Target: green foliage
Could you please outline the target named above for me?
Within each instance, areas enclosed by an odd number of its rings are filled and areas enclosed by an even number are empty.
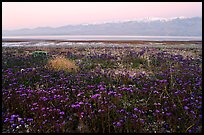
[[[150,58],[151,64],[151,65],[159,67],[157,66],[161,66],[161,64],[158,58],[154,57],[152,57]]]
[[[35,57],[43,57],[47,56],[47,52],[45,51],[34,51],[33,53],[32,51],[32,56]]]
[[[132,58],[132,63],[133,63],[132,67],[134,68],[138,68],[140,64],[145,65],[147,64],[147,60],[143,58],[134,58],[133,60]]]
[[[123,61],[125,64],[126,65],[127,64],[132,64],[130,65],[131,67],[132,68],[139,68],[140,65],[142,65],[146,66],[147,64],[147,60],[145,58],[137,57],[133,57],[130,59],[131,58],[126,59]]]
[[[111,68],[112,69],[117,67],[116,64],[117,63],[111,60],[107,59],[93,58],[95,59],[83,59],[83,64],[85,69],[92,69],[96,67],[98,65],[102,66],[100,67],[104,69],[107,68]]]

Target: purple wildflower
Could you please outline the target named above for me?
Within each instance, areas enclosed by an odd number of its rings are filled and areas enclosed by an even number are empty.
[[[10,123],[14,123],[14,119],[10,119]]]
[[[65,121],[64,120],[61,124],[61,125],[65,125]]]
[[[24,125],[24,121],[22,119],[20,122],[21,125]]]
[[[84,104],[83,102],[79,102],[79,105]]]
[[[41,97],[40,99],[44,101],[47,101],[49,99],[45,97]]]
[[[100,88],[101,92],[102,91],[106,89],[103,87]]]
[[[103,110],[99,109],[98,112],[106,112]]]
[[[90,97],[94,99],[101,96],[99,95],[101,94],[96,94]]]
[[[140,119],[140,122],[143,123],[146,121],[144,119]]]
[[[162,104],[158,103],[154,103],[155,106],[160,106]]]
[[[33,118],[28,118],[27,121],[29,122],[33,121]]]
[[[202,114],[200,114],[199,117],[200,118],[202,119]]]
[[[154,94],[158,94],[159,92],[155,90],[156,91],[153,91]]]
[[[33,106],[37,105],[37,103],[33,103]]]
[[[18,115],[11,115],[11,119],[18,118],[20,116]]]
[[[173,113],[169,112],[165,114],[168,116],[172,116],[170,115]]]
[[[64,115],[66,113],[62,111],[63,112],[58,113],[61,115]]]
[[[14,128],[18,125],[16,124],[15,124],[10,125]]]
[[[5,118],[4,122],[5,124],[8,120],[8,118]]]
[[[157,110],[154,112],[158,113],[161,111]]]
[[[187,110],[190,108],[186,106],[185,107],[184,105],[184,109]]]
[[[80,104],[75,104],[77,105],[73,104],[71,106],[72,108],[76,108],[80,107]]]
[[[120,127],[121,125],[120,121],[119,123],[118,121],[116,124],[117,127]]]
[[[138,108],[134,108],[134,111],[138,111],[139,109]]]
[[[139,117],[135,114],[131,115],[134,117],[132,118],[137,118]]]

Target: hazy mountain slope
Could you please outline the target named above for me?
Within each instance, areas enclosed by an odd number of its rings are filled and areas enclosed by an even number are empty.
[[[186,18],[181,18],[177,17],[179,18],[167,19],[151,19],[139,20],[131,21],[108,23],[97,24],[77,25],[69,25],[55,28],[47,27],[41,27],[33,29],[21,29],[17,30],[9,31],[8,30],[2,31],[3,36],[7,36],[28,35],[129,35],[150,36],[202,36],[202,18],[200,17]]]

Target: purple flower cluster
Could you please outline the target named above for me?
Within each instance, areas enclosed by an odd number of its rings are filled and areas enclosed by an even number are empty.
[[[77,65],[81,68],[78,72],[73,73],[62,71],[55,71],[47,69],[45,65],[48,57],[40,61],[28,56],[12,54],[12,49],[7,48],[2,51],[3,56],[2,61],[2,117],[3,129],[10,133],[31,132],[44,133],[73,132],[79,130],[83,132],[142,132],[146,133],[153,132],[199,132],[200,127],[202,127],[202,56],[200,50],[196,49],[152,48],[139,48],[131,47],[119,48],[121,47],[111,48],[102,47],[100,48],[65,48],[51,49],[47,56],[57,55],[64,51],[65,57],[78,61]],[[26,49],[31,50],[35,48],[15,48],[19,53]],[[195,54],[189,57],[188,54]]]

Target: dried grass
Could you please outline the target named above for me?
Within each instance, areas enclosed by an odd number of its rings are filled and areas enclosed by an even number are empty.
[[[77,71],[78,71],[79,67],[75,65],[74,61],[68,59],[63,56],[57,56],[54,58],[49,60],[46,66],[48,69],[52,69],[53,70],[58,71],[62,70],[70,72]]]

